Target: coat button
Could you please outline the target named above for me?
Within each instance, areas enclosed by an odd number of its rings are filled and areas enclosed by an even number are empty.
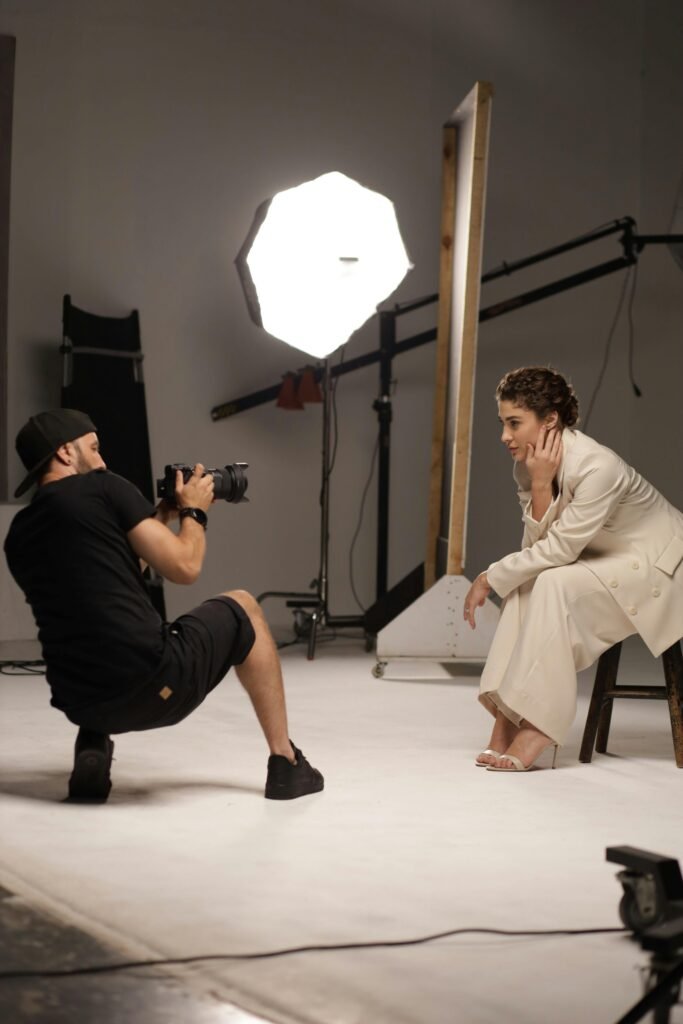
[[[614,580],[614,579],[609,582],[610,587],[615,588],[619,585],[618,584],[617,580]]]
[[[656,587],[652,589],[652,596],[656,598],[659,597],[661,592],[660,589]]]
[[[639,568],[639,563],[636,561],[632,563],[632,566],[633,570],[638,570]]]
[[[628,608],[628,613],[633,616],[637,614],[637,608],[634,606],[632,606]]]

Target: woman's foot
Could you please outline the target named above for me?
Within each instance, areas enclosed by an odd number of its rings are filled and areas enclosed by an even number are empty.
[[[552,739],[533,726],[528,723],[524,722],[511,743],[505,750],[504,754],[493,762],[493,767],[497,770],[526,770],[531,767],[545,749],[550,746],[557,746]],[[512,760],[521,762],[522,768]]]
[[[507,718],[501,712],[497,710],[495,723],[487,750],[479,754],[475,763],[479,766],[495,765],[502,755],[495,752],[500,751],[506,751],[513,742],[519,731],[518,727]]]

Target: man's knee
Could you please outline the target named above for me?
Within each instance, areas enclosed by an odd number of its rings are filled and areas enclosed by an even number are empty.
[[[240,605],[248,615],[251,620],[262,618],[262,612],[259,604],[252,594],[244,590],[232,590],[228,592],[224,592],[221,596],[230,598]]]

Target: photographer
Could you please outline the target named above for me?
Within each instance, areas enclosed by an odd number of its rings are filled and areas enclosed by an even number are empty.
[[[131,483],[108,471],[100,453],[95,424],[82,412],[62,408],[33,416],[17,435],[16,449],[28,473],[14,497],[38,484],[33,500],[15,516],[4,545],[10,571],[25,594],[37,622],[53,704],[79,727],[69,791],[71,800],[106,801],[111,787],[112,734],[174,725],[193,711],[233,666],[252,703],[270,751],[265,796],[272,799],[291,799],[323,789],[323,777],[289,740],[282,675],[277,651],[257,601],[245,591],[229,591],[211,599],[171,623],[164,623],[152,605],[142,577],[141,560],[173,583],[192,584],[199,576],[205,555],[207,512],[213,500],[214,480],[199,464],[187,480],[177,471],[174,504],[163,500],[156,510]],[[176,517],[180,522],[177,535],[166,524]]]

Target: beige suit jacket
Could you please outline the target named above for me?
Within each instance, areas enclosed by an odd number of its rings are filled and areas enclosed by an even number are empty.
[[[658,655],[683,636],[683,515],[631,467],[610,450],[580,432],[567,429],[563,431],[563,458],[557,478],[559,493],[539,523],[531,515],[531,482],[525,464],[515,464],[514,473],[523,514],[524,533],[522,549],[491,564],[487,571],[488,582],[502,598],[544,570],[577,562],[591,570],[614,597],[654,655]]]

